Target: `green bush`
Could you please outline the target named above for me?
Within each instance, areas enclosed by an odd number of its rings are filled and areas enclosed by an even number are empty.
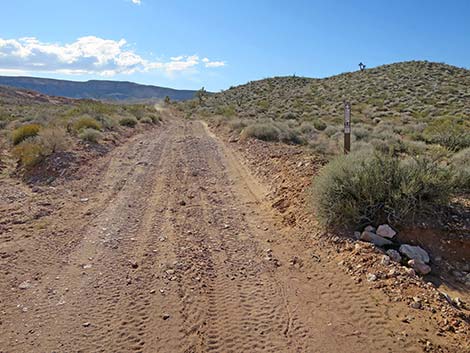
[[[139,120],[139,121],[144,124],[149,124],[149,125],[153,124],[153,120],[149,117],[144,117]]]
[[[426,140],[431,143],[436,143],[446,147],[451,150],[457,151],[470,146],[470,123],[468,118],[467,120],[456,118],[446,117],[437,119],[430,123],[426,128],[423,133]]]
[[[29,124],[16,128],[12,133],[12,141],[14,145],[17,145],[27,139],[32,137],[37,136],[37,135],[41,129],[41,126],[37,124]]]
[[[456,179],[455,183],[458,191],[470,192],[470,146],[460,151],[451,157],[451,165],[454,169],[456,174]]]
[[[254,138],[265,141],[279,141],[280,137],[280,130],[274,125],[270,123],[257,123],[247,126],[241,133],[241,138],[243,139],[250,138]]]
[[[79,138],[84,141],[95,143],[98,143],[101,138],[102,138],[102,134],[98,131],[94,129],[88,128],[84,129],[79,133]]]
[[[125,126],[133,128],[137,125],[138,122],[136,118],[132,117],[125,117],[119,120],[119,123],[121,126]]]
[[[327,124],[322,120],[318,119],[313,122],[314,127],[319,131],[323,131],[327,128]]]
[[[91,117],[85,116],[83,116],[74,121],[73,125],[74,131],[79,132],[84,129],[90,129],[101,130],[101,124],[95,119]]]
[[[403,160],[377,153],[358,152],[337,158],[327,165],[313,181],[312,196],[313,205],[320,220],[329,225],[350,225],[379,224],[383,222],[393,223],[410,221],[417,216],[421,216],[433,211],[435,207],[447,203],[454,189],[453,176],[451,170],[427,159],[411,159]]]

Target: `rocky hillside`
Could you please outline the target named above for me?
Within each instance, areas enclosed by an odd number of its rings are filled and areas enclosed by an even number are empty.
[[[0,85],[13,87],[37,91],[47,95],[56,96],[61,96],[71,98],[81,98],[96,99],[112,101],[131,101],[154,100],[163,100],[167,95],[171,100],[180,101],[190,99],[194,97],[195,91],[187,90],[179,90],[162,87],[146,85],[142,85],[130,82],[110,81],[102,81],[94,80],[83,82],[60,80],[29,77],[16,77],[0,76]]]

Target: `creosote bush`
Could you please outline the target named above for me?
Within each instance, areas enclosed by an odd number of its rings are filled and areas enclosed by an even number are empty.
[[[425,215],[433,211],[437,206],[447,203],[453,192],[455,180],[454,175],[451,169],[424,158],[401,160],[395,157],[377,153],[373,154],[361,151],[338,157],[328,164],[313,181],[312,200],[318,217],[325,225],[334,226],[376,224],[383,222],[395,223],[400,222],[409,222],[415,217]]]
[[[37,124],[29,124],[18,127],[12,133],[12,144],[17,145],[27,139],[36,136],[39,132],[41,130],[41,126]]]
[[[119,123],[121,126],[125,126],[133,128],[137,125],[138,122],[136,118],[132,117],[125,117],[119,120]]]

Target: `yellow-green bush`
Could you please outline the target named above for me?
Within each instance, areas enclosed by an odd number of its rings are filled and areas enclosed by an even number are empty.
[[[18,127],[12,133],[12,141],[14,145],[17,145],[27,139],[33,137],[37,135],[41,129],[41,126],[37,124],[29,124]]]
[[[91,117],[87,116],[82,116],[74,121],[73,125],[73,129],[77,132],[81,131],[82,129],[89,128],[94,129],[100,131],[101,129],[101,124],[95,119]]]
[[[14,157],[18,159],[22,166],[27,167],[31,167],[35,165],[41,161],[45,157],[45,153],[44,146],[40,143],[34,138],[30,138],[25,140],[13,148],[12,153]]]

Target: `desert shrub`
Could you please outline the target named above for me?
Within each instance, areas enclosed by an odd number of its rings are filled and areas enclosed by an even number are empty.
[[[451,170],[427,159],[410,159],[402,161],[397,158],[377,153],[356,152],[345,156],[340,156],[327,165],[313,181],[312,200],[318,217],[327,225],[360,225],[371,223],[389,222],[393,223],[410,221],[416,216],[424,215],[433,210],[437,206],[447,202],[453,190]]]
[[[228,127],[230,131],[239,133],[241,131],[247,126],[246,122],[240,119],[233,119],[235,120],[230,120],[227,124]]]
[[[329,137],[331,137],[338,132],[339,129],[337,127],[333,126],[328,126],[324,131],[325,134]]]
[[[140,119],[140,122],[144,124],[153,124],[153,120],[149,117],[144,117]]]
[[[470,147],[470,136],[469,132],[470,128],[470,122],[467,120],[449,117],[440,118],[433,121],[427,126],[423,133],[426,140],[431,143],[436,143],[455,151],[468,147]]]
[[[326,123],[322,120],[318,119],[314,121],[313,124],[316,130],[317,129],[319,131],[324,131],[327,127]]]
[[[103,116],[98,116],[96,119],[99,123],[101,125],[101,129],[95,129],[101,131],[102,129],[107,130],[115,130],[118,124],[117,123],[116,119],[110,116],[105,116],[101,115]]]
[[[406,140],[405,139],[404,144],[406,151],[406,153],[412,156],[422,155],[426,154],[428,147],[425,142],[421,141],[414,141]]]
[[[297,114],[293,112],[286,112],[281,115],[281,119],[288,120],[290,119],[295,120],[298,118]]]
[[[355,138],[357,141],[361,141],[363,140],[367,141],[368,138],[370,134],[370,132],[366,129],[362,127],[354,127],[356,128],[352,129],[352,133]]]
[[[95,143],[98,143],[102,136],[101,132],[98,131],[94,129],[88,128],[84,129],[79,133],[79,138],[84,141]]]
[[[456,174],[456,178],[455,182],[456,188],[460,191],[466,192],[470,192],[470,147],[464,149],[453,155],[450,161],[452,167],[453,167]]]
[[[27,168],[32,167],[40,162],[46,155],[43,146],[34,136],[23,141],[14,147],[12,151],[12,155],[17,159],[18,159],[21,165]]]
[[[300,126],[300,131],[304,134],[315,134],[316,132],[316,128],[311,123],[307,122],[304,121]]]
[[[326,136],[322,134],[319,134],[314,136],[309,142],[309,146],[312,151],[323,156],[329,157],[335,155],[338,151],[338,147]]]
[[[287,128],[280,130],[280,138],[279,136],[280,141],[290,144],[303,144],[306,142],[299,131],[295,129]]]
[[[392,133],[386,134],[388,133],[384,133],[377,135],[377,138],[372,139],[370,142],[376,149],[378,151],[385,154],[397,155],[406,152],[406,147],[405,143],[400,136]]]
[[[155,124],[160,123],[162,120],[161,116],[158,114],[152,114],[148,116],[152,121]]]
[[[90,129],[101,130],[101,124],[95,119],[91,117],[87,116],[82,116],[74,121],[73,125],[73,129],[77,132],[82,131],[80,130],[88,128]]]
[[[32,137],[37,136],[37,135],[41,129],[41,126],[37,124],[28,124],[19,127],[15,129],[12,133],[12,141],[14,145],[17,145],[27,139]]]
[[[136,118],[132,117],[125,117],[119,120],[119,123],[121,126],[125,126],[133,128],[137,125],[138,122]]]
[[[243,139],[250,138],[254,138],[265,141],[279,141],[280,137],[280,131],[274,124],[270,123],[255,123],[244,128],[241,133],[241,138]]]
[[[234,105],[224,105],[217,107],[216,112],[216,114],[218,114],[227,117],[232,117],[236,115],[236,109]]]
[[[64,129],[57,127],[51,127],[40,130],[37,136],[37,141],[43,148],[43,153],[48,155],[56,152],[66,150],[68,142],[67,135]]]

